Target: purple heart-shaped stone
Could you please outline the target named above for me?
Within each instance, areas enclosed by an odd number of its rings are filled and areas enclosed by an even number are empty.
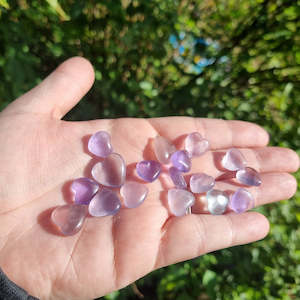
[[[231,196],[229,206],[232,210],[238,213],[242,213],[246,211],[248,209],[254,206],[254,199],[251,193],[250,192],[243,188],[240,188]]]
[[[185,189],[187,188],[187,184],[183,175],[178,169],[174,167],[170,167],[169,172],[170,177],[172,180],[175,186],[180,189]]]
[[[171,161],[174,167],[176,167],[179,171],[183,172],[187,172],[190,171],[191,167],[191,160],[187,151],[185,150],[181,150],[174,152],[171,157]]]
[[[88,209],[91,216],[100,217],[112,215],[114,215],[120,210],[121,206],[120,200],[118,196],[112,191],[108,189],[104,188],[104,189],[100,190],[92,199],[89,204]]]
[[[119,187],[124,184],[126,176],[126,167],[125,163],[123,159],[120,155],[116,153],[112,153],[101,162],[96,163],[92,169],[91,173],[94,179],[101,184],[105,186],[112,187]]]
[[[91,153],[97,156],[102,157],[106,157],[111,154],[113,150],[110,139],[111,139],[109,133],[108,133],[104,131],[101,131],[97,132],[91,136],[88,142],[88,148]]]
[[[95,181],[88,178],[78,178],[73,181],[71,185],[71,190],[74,196],[74,200],[75,204],[89,204],[89,203],[92,198],[97,192],[99,188],[99,186]]]
[[[161,170],[161,165],[159,162],[152,160],[146,160],[139,162],[136,166],[137,174],[144,180],[148,182],[152,182],[156,179],[157,179],[160,174]]]
[[[191,192],[181,189],[170,189],[168,192],[168,202],[169,208],[172,214],[176,216],[182,216],[186,214],[187,209],[191,207],[194,204],[195,200],[194,196]]]
[[[262,182],[259,174],[255,169],[248,167],[247,167],[237,171],[236,176],[236,178],[240,183],[251,186],[257,186],[261,185],[261,181]]]
[[[51,220],[52,222],[58,229],[62,234],[67,236],[76,234],[81,228],[83,224],[88,211],[86,205],[72,205],[68,204],[68,205],[59,206],[54,209],[51,215]]]

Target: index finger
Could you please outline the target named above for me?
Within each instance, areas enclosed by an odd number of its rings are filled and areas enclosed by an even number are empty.
[[[212,150],[224,149],[234,147],[240,148],[241,147],[247,148],[258,147],[262,147],[267,145],[269,141],[269,136],[265,129],[258,125],[253,123],[243,121],[216,119],[197,118],[187,117],[166,117],[162,118],[158,118],[148,119],[149,122],[158,133],[163,136],[172,141],[176,139],[180,136],[189,134],[189,133],[197,131],[210,142],[210,146]]]

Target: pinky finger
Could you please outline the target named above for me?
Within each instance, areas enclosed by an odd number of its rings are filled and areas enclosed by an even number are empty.
[[[162,238],[155,267],[158,268],[196,257],[213,251],[238,245],[245,244],[259,240],[265,237],[269,230],[269,221],[262,215],[255,212],[249,212],[241,214],[236,214],[232,213],[220,216],[206,215],[197,215],[193,214],[182,217],[172,217],[166,225],[166,229]]]

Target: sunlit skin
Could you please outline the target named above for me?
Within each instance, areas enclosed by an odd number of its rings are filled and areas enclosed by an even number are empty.
[[[237,214],[228,212],[220,217],[206,214],[204,202],[198,197],[192,214],[177,218],[170,215],[166,200],[167,190],[171,185],[165,173],[156,181],[147,185],[149,189],[148,197],[142,205],[134,209],[122,208],[118,215],[99,218],[87,218],[81,231],[73,236],[65,237],[58,234],[51,226],[49,216],[54,207],[65,204],[69,201],[68,182],[73,179],[87,175],[95,159],[86,150],[87,138],[100,129],[111,133],[114,150],[123,156],[128,167],[128,178],[135,180],[134,166],[139,161],[152,158],[151,141],[159,134],[174,142],[178,148],[182,147],[185,134],[197,131],[210,141],[211,150],[201,157],[193,159],[191,173],[203,172],[215,177],[223,174],[218,162],[227,148],[239,147],[250,165],[261,173],[262,186],[249,188],[255,199],[255,207],[292,197],[296,190],[296,180],[289,173],[297,171],[300,159],[292,150],[268,146],[268,134],[257,125],[245,122],[181,117],[172,117],[152,119],[133,119],[99,120],[79,122],[68,122],[60,119],[84,96],[94,82],[94,73],[91,64],[83,58],[72,58],[63,63],[38,86],[16,100],[0,113],[0,266],[10,279],[33,295],[45,299],[92,299],[126,286],[141,277],[158,268],[196,257],[215,250],[252,242],[264,238],[269,230],[269,223],[264,216],[256,212]],[[217,189],[233,191],[240,187],[231,181],[226,179],[217,181]]]

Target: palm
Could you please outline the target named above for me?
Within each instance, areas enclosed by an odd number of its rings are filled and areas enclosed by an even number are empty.
[[[106,130],[111,132],[114,149],[123,156],[128,167],[127,179],[136,179],[132,168],[136,162],[152,156],[148,142],[159,133],[173,141],[185,134],[197,130],[203,133],[211,142],[212,150],[202,157],[193,160],[192,173],[201,171],[216,177],[222,172],[218,169],[216,152],[233,146],[241,148],[251,165],[262,172],[263,182],[261,188],[251,188],[258,205],[291,197],[295,190],[295,180],[287,172],[295,171],[298,166],[298,158],[292,151],[285,149],[266,148],[267,137],[263,130],[249,123],[214,120],[197,120],[189,118],[170,118],[146,120],[139,119],[102,120],[86,122],[65,122],[58,119],[89,89],[92,79],[78,79],[84,88],[73,87],[76,98],[63,104],[47,103],[41,104],[41,100],[30,101],[50,90],[52,85],[35,89],[18,100],[0,115],[0,161],[1,165],[0,182],[1,215],[0,220],[0,265],[11,279],[34,295],[43,298],[74,299],[87,299],[100,296],[130,283],[156,268],[200,255],[213,250],[257,240],[265,236],[268,230],[268,223],[262,215],[256,213],[234,214],[215,216],[200,213],[205,211],[199,198],[194,210],[195,214],[179,218],[170,217],[165,200],[169,183],[165,175],[149,185],[150,194],[144,204],[135,209],[122,209],[118,215],[111,217],[87,219],[82,230],[74,236],[64,237],[53,234],[50,229],[49,216],[54,206],[66,204],[68,181],[88,174],[93,161],[85,150],[87,136],[99,130]],[[90,67],[80,58],[66,63],[59,77],[69,75],[76,64],[86,68],[90,73]],[[217,183],[222,190],[233,190],[237,187],[228,181],[222,180]],[[55,97],[60,98],[60,89]],[[209,229],[210,239],[206,238]]]

